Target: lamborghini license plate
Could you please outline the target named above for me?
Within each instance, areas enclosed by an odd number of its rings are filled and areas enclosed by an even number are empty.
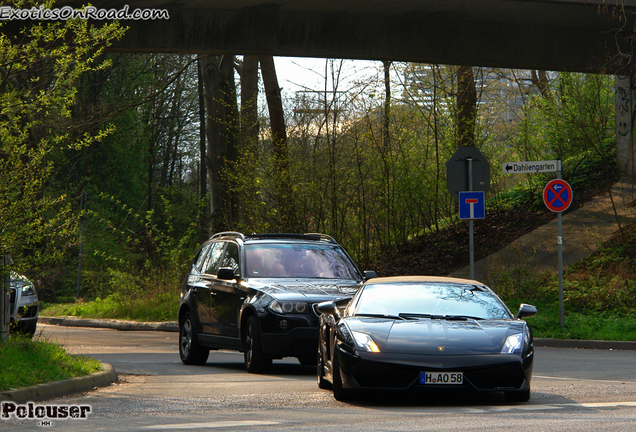
[[[431,385],[459,385],[463,384],[463,372],[420,372],[420,384]]]

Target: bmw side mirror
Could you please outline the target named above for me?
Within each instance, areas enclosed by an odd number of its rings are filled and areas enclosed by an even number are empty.
[[[377,278],[377,273],[374,271],[373,271],[368,270],[364,271],[364,279],[366,280],[374,278]]]
[[[537,315],[538,312],[536,307],[528,304],[521,304],[518,312],[516,316],[517,319],[523,319]]]
[[[226,267],[221,267],[220,269],[219,267],[217,274],[217,278],[223,280],[230,280],[235,279],[234,271],[232,268]]]

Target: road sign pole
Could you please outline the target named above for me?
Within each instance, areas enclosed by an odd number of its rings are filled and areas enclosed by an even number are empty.
[[[9,339],[10,329],[10,275],[8,265],[13,262],[9,256],[0,257],[0,344]]]
[[[469,221],[469,250],[470,272],[470,279],[475,280],[474,257],[474,228],[473,221],[472,217]],[[473,158],[467,158],[468,164],[469,191],[473,192]]]
[[[573,198],[573,192],[571,186],[565,181],[561,179],[561,160],[556,160],[557,170],[557,179],[549,181],[544,190],[543,197],[545,205],[552,211],[558,213],[557,223],[558,229],[557,237],[558,255],[559,300],[559,321],[560,327],[564,325],[563,321],[564,317],[563,270],[563,253],[562,212],[566,210],[571,205]]]
[[[561,327],[563,326],[564,308],[563,300],[564,295],[563,288],[563,255],[562,248],[563,244],[562,229],[562,212],[558,212],[558,236],[557,240],[558,244],[558,256],[559,300],[559,322]],[[557,179],[561,179],[561,161],[557,159]]]

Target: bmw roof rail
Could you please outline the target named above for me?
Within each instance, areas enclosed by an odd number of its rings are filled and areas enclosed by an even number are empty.
[[[248,238],[255,239],[262,238],[260,239],[270,238],[274,239],[278,238],[283,239],[283,238],[292,239],[312,239],[324,241],[335,244],[338,244],[333,238],[327,235],[318,233],[306,233],[302,234],[294,233],[254,233],[247,236]]]
[[[331,243],[338,244],[336,240],[330,236],[325,234],[319,233],[305,233],[305,235],[317,236],[321,238],[323,240],[325,240]]]
[[[239,237],[244,241],[245,241],[245,237],[242,233],[238,232],[228,231],[224,231],[226,232],[221,232],[213,234],[210,238],[211,239],[212,239],[224,236],[232,236]]]

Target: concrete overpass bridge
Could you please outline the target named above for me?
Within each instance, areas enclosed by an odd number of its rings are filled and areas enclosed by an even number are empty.
[[[118,9],[128,5],[130,9],[163,9],[169,11],[170,19],[147,21],[125,21],[131,28],[115,49],[123,51],[142,51],[221,54],[269,54],[277,56],[290,56],[411,61],[416,62],[535,69],[617,73],[633,65],[631,41],[634,35],[636,0],[91,0],[96,8]],[[60,0],[55,6],[67,5],[81,7],[85,0]]]

